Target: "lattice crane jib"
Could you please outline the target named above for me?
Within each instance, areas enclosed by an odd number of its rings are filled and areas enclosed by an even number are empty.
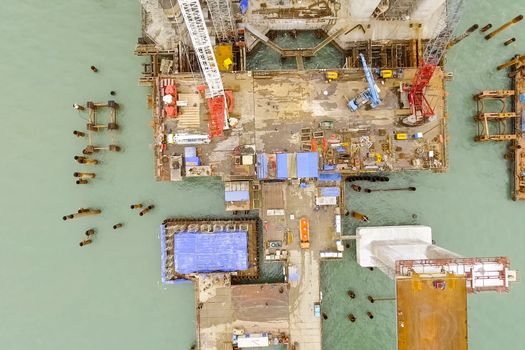
[[[230,38],[235,37],[235,22],[232,14],[231,5],[231,0],[206,0],[209,12],[211,16],[212,22],[217,38],[220,42],[228,42]]]
[[[423,62],[414,76],[409,92],[409,100],[412,111],[412,116],[416,118],[421,116],[427,118],[433,116],[434,112],[424,95],[425,89],[428,85],[436,68],[439,64],[446,51],[447,46],[451,39],[454,31],[461,17],[464,0],[447,0],[442,12],[434,34],[431,39],[426,45],[423,56]]]
[[[224,90],[220,73],[215,57],[212,45],[204,19],[201,7],[198,0],[178,0],[182,14],[186,23],[196,56],[199,62],[200,67],[206,81],[208,88],[207,94],[210,98],[224,96]]]

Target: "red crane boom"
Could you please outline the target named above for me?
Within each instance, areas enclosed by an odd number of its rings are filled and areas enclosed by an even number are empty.
[[[411,117],[405,118],[410,120],[410,124],[414,125],[419,125],[423,123],[431,117],[435,115],[433,108],[425,97],[425,92],[426,88],[429,84],[435,70],[439,64],[444,54],[451,39],[454,30],[460,20],[462,5],[464,0],[447,0],[444,6],[439,22],[436,27],[436,33],[427,44],[423,56],[423,62],[416,73],[410,85],[407,89],[411,112]]]

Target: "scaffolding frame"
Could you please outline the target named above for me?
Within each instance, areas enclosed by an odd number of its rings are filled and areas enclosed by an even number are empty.
[[[207,96],[211,98],[222,96],[224,98],[224,89],[221,76],[218,67],[211,42],[204,19],[201,7],[198,0],[178,0],[185,21],[188,28],[188,31],[203,75],[208,87]]]
[[[233,37],[235,37],[235,22],[233,18],[231,7],[231,0],[206,0],[208,8],[211,18],[213,27],[217,37],[218,41],[223,42],[227,42]]]
[[[421,274],[436,274],[451,273],[457,275],[464,275],[466,279],[468,293],[487,292],[485,291],[510,292],[510,282],[516,282],[516,270],[510,270],[510,260],[506,257],[474,257],[472,258],[457,258],[435,259],[405,260],[400,260],[396,261],[396,276],[401,277],[406,276],[410,276],[414,273]]]

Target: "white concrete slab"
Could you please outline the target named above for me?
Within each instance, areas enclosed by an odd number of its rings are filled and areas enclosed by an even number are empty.
[[[392,226],[370,227],[357,227],[356,232],[357,239],[356,246],[356,254],[358,265],[365,267],[373,267],[377,266],[372,250],[372,245],[374,242],[387,241],[397,241],[418,240],[432,245],[432,238],[431,227],[420,225],[407,225],[405,226]]]

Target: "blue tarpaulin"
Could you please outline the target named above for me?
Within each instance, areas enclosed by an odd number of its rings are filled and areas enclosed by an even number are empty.
[[[334,165],[329,164],[325,164],[323,168],[325,170],[335,170],[336,168],[336,166]]]
[[[247,236],[247,231],[234,231],[232,232],[218,232],[212,233],[190,232],[182,232],[174,235],[174,261],[176,273],[187,274],[196,272],[200,273],[215,272],[228,272],[248,269]]]
[[[189,157],[195,157],[197,156],[196,151],[196,147],[184,147],[184,155],[186,158]]]
[[[320,173],[319,176],[319,181],[341,181],[341,174],[337,173]]]
[[[321,196],[328,197],[336,197],[340,196],[340,188],[338,187],[321,187],[320,190]]]
[[[199,157],[194,156],[192,157],[185,157],[185,161],[186,165],[200,165],[200,161]]]
[[[225,201],[230,202],[248,201],[249,199],[249,191],[247,190],[245,191],[225,191]]]
[[[318,168],[318,152],[306,152],[304,153],[297,153],[296,157],[297,163],[297,178],[317,178],[319,173]]]
[[[268,176],[268,158],[266,154],[262,153],[261,154],[257,154],[257,175],[258,179],[266,179]]]
[[[249,2],[248,0],[241,0],[240,3],[240,8],[241,14],[245,14],[248,8]]]
[[[280,154],[276,154],[277,172],[276,178],[280,179],[286,179],[289,177],[288,170],[288,154],[286,153],[278,153]]]

